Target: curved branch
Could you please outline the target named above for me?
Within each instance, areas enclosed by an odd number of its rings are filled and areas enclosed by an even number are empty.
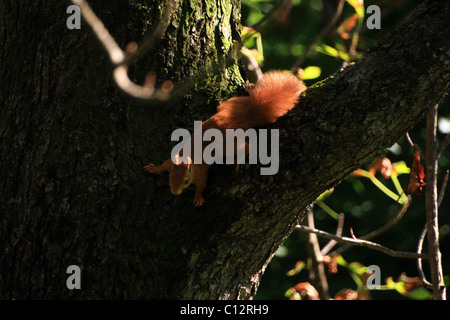
[[[433,288],[433,285],[427,280],[423,271],[422,264],[422,259],[418,257],[417,262],[416,260],[419,276],[420,278],[426,288],[431,289]],[[417,248],[416,252],[421,255],[423,246],[423,242],[425,238],[427,230],[427,228],[426,224],[425,224],[419,237]]]
[[[377,243],[365,240],[346,237],[340,237],[330,233],[320,230],[301,225],[297,225],[295,228],[303,232],[313,233],[326,238],[340,242],[346,243],[358,246],[363,246],[372,249],[380,251],[392,257],[417,259],[418,258],[425,259],[429,258],[424,254],[415,253],[411,252],[397,251],[390,249]]]
[[[106,28],[103,23],[96,15],[89,5],[85,0],[71,0],[75,5],[79,6],[82,16],[92,29],[95,34],[109,55],[111,62],[116,65],[123,63],[125,57],[125,53],[120,48],[115,40]]]
[[[167,100],[170,96],[168,91],[150,86],[141,86],[136,84],[129,79],[128,72],[128,67],[140,58],[150,49],[155,45],[164,34],[168,26],[172,14],[176,9],[178,5],[178,1],[168,1],[163,17],[156,27],[152,34],[146,36],[141,46],[131,54],[127,54],[122,50],[106,28],[101,20],[96,15],[89,5],[85,0],[71,0],[74,4],[79,6],[81,13],[85,20],[90,26],[98,39],[102,44],[109,55],[111,62],[116,66],[113,72],[113,77],[118,87],[128,94],[136,98],[148,100]]]
[[[375,230],[365,235],[360,237],[359,239],[364,240],[368,240],[373,238],[383,233],[388,230],[400,221],[403,217],[409,206],[411,202],[411,195],[407,195],[407,200],[399,210],[393,219],[392,219],[382,226]],[[334,251],[333,254],[337,253],[341,254],[352,246],[348,245],[340,248]]]

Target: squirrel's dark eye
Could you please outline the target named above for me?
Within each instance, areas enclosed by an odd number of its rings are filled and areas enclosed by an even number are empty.
[[[189,182],[189,179],[187,179],[183,182],[186,184],[190,183]]]

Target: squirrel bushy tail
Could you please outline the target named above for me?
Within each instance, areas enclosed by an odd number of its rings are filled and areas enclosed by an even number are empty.
[[[245,130],[252,128],[263,126],[273,123],[280,117],[295,106],[299,99],[300,93],[307,89],[303,82],[291,74],[279,71],[271,71],[264,74],[255,85],[251,84],[247,90],[249,93],[249,97],[235,97],[228,100],[219,105],[217,112],[210,120],[219,128],[227,128],[234,129],[241,128]],[[206,126],[213,125],[206,120]]]
[[[295,106],[299,99],[300,93],[307,89],[303,82],[293,75],[288,73],[277,71],[272,71],[267,73],[258,81],[256,85],[248,88],[250,99],[248,105],[248,118],[253,122],[250,127],[258,127],[273,123],[280,117],[286,113]]]

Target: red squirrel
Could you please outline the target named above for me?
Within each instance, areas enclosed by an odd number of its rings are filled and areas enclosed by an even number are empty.
[[[245,131],[250,128],[261,127],[276,122],[276,120],[295,106],[301,93],[307,89],[303,82],[293,75],[280,71],[271,71],[264,74],[258,81],[256,85],[250,84],[247,89],[249,96],[245,96],[233,97],[220,104],[217,108],[217,113],[202,123],[202,131],[213,128],[218,129],[225,135],[225,129],[237,129],[241,128]],[[209,165],[203,162],[199,164],[194,163],[193,156],[188,163],[173,163],[172,158],[167,159],[159,167],[151,163],[143,168],[151,174],[159,174],[165,171],[169,171],[169,181],[172,194],[178,195],[192,183],[196,186],[195,198],[193,202],[194,206],[201,206],[205,202],[202,193],[207,183]],[[203,142],[202,151],[206,147],[207,143]]]

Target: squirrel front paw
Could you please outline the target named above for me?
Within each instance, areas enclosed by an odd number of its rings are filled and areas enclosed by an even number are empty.
[[[152,163],[150,163],[150,164],[143,167],[143,169],[147,171],[152,174],[159,174],[161,172],[160,168],[156,166]]]
[[[194,199],[193,204],[195,207],[199,207],[202,206],[205,201],[203,197],[202,198],[202,194],[195,194],[195,198]]]

